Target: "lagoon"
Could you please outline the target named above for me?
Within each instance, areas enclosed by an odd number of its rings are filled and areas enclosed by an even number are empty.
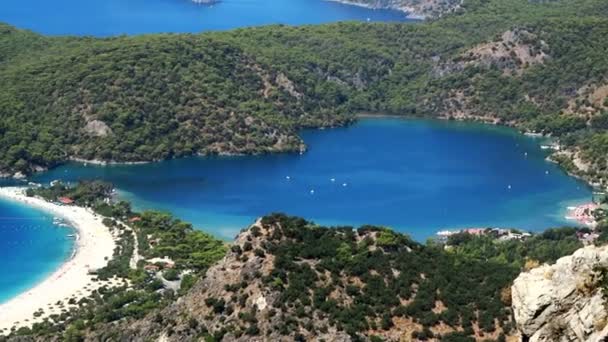
[[[389,226],[422,241],[442,229],[481,226],[517,228],[535,231],[574,223],[564,220],[566,206],[591,200],[591,189],[582,182],[567,175],[557,166],[545,160],[546,154],[539,146],[539,141],[507,128],[470,123],[383,118],[379,119],[362,119],[350,127],[327,130],[308,130],[300,133],[309,147],[308,153],[229,157],[194,157],[142,165],[98,166],[78,164],[69,164],[35,177],[35,181],[46,183],[56,179],[73,182],[83,179],[97,178],[113,182],[118,188],[122,197],[131,201],[137,209],[156,209],[168,211],[194,224],[198,228],[228,240],[259,216],[274,212],[283,212],[311,219],[320,224],[339,225],[375,224]]]
[[[180,33],[191,33],[232,29],[244,27],[277,24],[297,25],[326,23],[340,21],[400,22],[407,21],[406,13],[390,10],[375,10],[323,0],[224,0],[212,5],[197,4],[190,0],[112,0],[98,1],[64,0],[47,1],[41,0],[3,0],[0,21],[22,28],[49,35],[77,35],[110,36],[124,34],[135,34],[169,32]]]

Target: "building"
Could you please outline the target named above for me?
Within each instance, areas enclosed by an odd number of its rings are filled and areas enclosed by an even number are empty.
[[[61,204],[68,205],[70,205],[74,203],[74,200],[68,197],[59,197],[58,200]]]

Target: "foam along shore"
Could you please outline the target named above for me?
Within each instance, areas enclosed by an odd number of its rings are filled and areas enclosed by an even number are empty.
[[[366,8],[371,9],[376,9],[393,10],[400,11],[405,13],[408,19],[419,20],[423,20],[427,19],[427,16],[421,13],[419,13],[412,7],[406,6],[390,7],[386,7],[363,3],[352,0],[326,0],[329,1],[336,2],[341,4],[354,6]]]
[[[54,314],[60,314],[62,310],[69,307],[68,300],[72,298],[79,299],[87,296],[94,290],[105,285],[118,285],[118,281],[112,280],[105,282],[92,280],[95,276],[88,271],[104,267],[111,258],[115,247],[115,240],[109,230],[102,222],[102,218],[87,209],[73,206],[62,206],[48,202],[42,199],[25,196],[25,188],[0,188],[0,197],[17,202],[46,211],[69,222],[71,226],[77,230],[79,238],[75,241],[76,246],[71,258],[64,263],[48,277],[32,288],[5,303],[0,304],[0,335],[9,331],[13,327],[31,326],[34,322],[41,322],[44,318]],[[42,308],[42,314],[38,313],[34,316]],[[60,301],[62,305],[56,305]]]

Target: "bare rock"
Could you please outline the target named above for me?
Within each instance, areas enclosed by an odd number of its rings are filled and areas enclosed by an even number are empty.
[[[532,342],[548,341],[596,341],[606,337],[605,325],[608,318],[608,312],[605,307],[606,303],[600,283],[603,279],[608,262],[608,246],[601,247],[589,246],[576,251],[573,255],[561,258],[553,265],[544,265],[521,274],[514,282],[512,288],[513,312],[519,331]]]
[[[93,120],[89,122],[88,122],[84,129],[85,131],[86,132],[94,136],[102,137],[113,134],[111,129],[107,124],[102,121],[98,120]]]

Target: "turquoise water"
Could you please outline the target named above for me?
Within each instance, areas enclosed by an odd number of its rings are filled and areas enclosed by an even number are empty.
[[[481,225],[486,226],[515,227],[535,231],[571,223],[563,218],[565,205],[590,200],[591,190],[576,179],[569,177],[555,165],[548,162],[537,141],[509,129],[474,124],[396,119],[365,119],[350,127],[328,130],[303,131],[302,136],[311,149],[307,153],[236,157],[189,158],[143,165],[101,167],[70,164],[37,177],[36,181],[47,182],[56,179],[75,181],[81,179],[100,178],[113,182],[120,189],[122,196],[132,201],[138,209],[159,209],[168,211],[221,238],[229,239],[259,216],[277,211],[302,216],[323,224],[373,224],[390,226],[422,241],[440,229]]]
[[[55,35],[69,34],[103,36],[123,34],[132,34],[166,32],[195,32],[274,24],[300,25],[352,20],[367,21],[407,21],[406,14],[401,12],[388,10],[374,10],[322,0],[225,0],[213,5],[198,5],[189,0],[106,0],[102,1],[60,0],[49,1],[43,0],[3,0],[0,21],[41,33]]]
[[[5,301],[29,288],[33,285],[42,280],[60,266],[60,264],[71,255],[73,240],[66,235],[74,233],[69,229],[53,225],[53,216],[25,206],[6,201],[0,198],[0,261],[0,275],[0,303]]]

